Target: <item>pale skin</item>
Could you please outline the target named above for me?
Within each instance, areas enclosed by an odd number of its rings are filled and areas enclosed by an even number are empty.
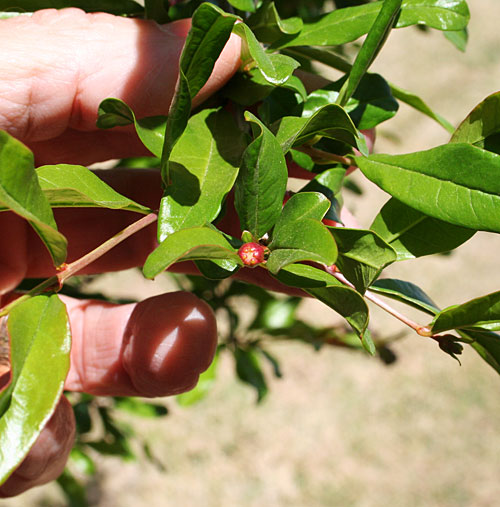
[[[180,53],[190,25],[188,20],[161,27],[151,22],[121,18],[103,14],[86,14],[77,9],[39,11],[32,16],[0,21],[0,127],[19,139],[33,150],[36,164],[69,163],[86,165],[104,160],[148,154],[131,128],[97,131],[95,124],[98,105],[106,97],[117,97],[128,103],[138,117],[167,114],[175,88]],[[98,395],[165,396],[179,393],[195,386],[200,373],[206,369],[213,358],[217,339],[215,318],[207,304],[188,293],[169,293],[135,304],[119,306],[101,302],[64,299],[68,309],[72,332],[71,368],[64,388]],[[73,442],[75,427],[71,406],[63,396],[56,411],[23,463],[0,489],[0,497],[14,496],[32,487],[55,479],[62,471]],[[13,297],[12,291],[25,277],[48,277],[54,274],[54,268],[45,247],[27,223],[14,214],[3,212],[0,216],[0,308]],[[58,226],[69,242],[68,262],[79,258],[140,217],[128,212],[92,209],[54,210]],[[157,243],[154,224],[136,234],[84,269],[83,273],[98,273],[140,266]],[[161,194],[158,173],[114,170],[102,176],[119,191],[156,210]],[[195,99],[199,103],[220,88],[240,66],[240,40],[233,35],[226,46],[208,82]],[[282,289],[261,269],[241,271],[239,277],[269,288]],[[8,374],[0,365],[0,390],[8,381]],[[226,231],[239,235],[234,222],[225,221]],[[293,175],[302,176],[300,168],[291,168]],[[186,265],[182,269],[192,271],[192,266]]]

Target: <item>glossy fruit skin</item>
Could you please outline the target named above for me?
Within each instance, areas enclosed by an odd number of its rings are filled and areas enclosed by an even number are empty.
[[[258,243],[254,242],[250,242],[242,245],[238,251],[238,254],[245,266],[254,267],[258,265],[265,261],[265,248]]]

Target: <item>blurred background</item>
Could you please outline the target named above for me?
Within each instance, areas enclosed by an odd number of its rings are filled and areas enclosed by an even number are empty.
[[[410,333],[392,319],[373,308],[371,329],[381,337],[405,335],[392,346],[399,360],[389,366],[362,353],[328,346],[317,352],[303,344],[277,341],[269,347],[281,364],[283,378],[270,380],[270,394],[257,405],[255,391],[236,380],[233,361],[226,354],[219,363],[217,380],[207,397],[193,406],[181,407],[173,400],[162,400],[169,408],[168,416],[151,420],[124,415],[125,422],[138,429],[165,470],[142,457],[126,463],[117,458],[97,459],[98,473],[88,487],[90,505],[111,507],[179,505],[185,507],[321,506],[346,507],[424,506],[428,507],[495,506],[500,496],[500,378],[468,347],[458,363],[438,350],[437,343]],[[500,89],[500,3],[496,0],[474,0],[469,3],[471,11],[468,51],[460,53],[438,32],[409,28],[393,32],[373,68],[391,81],[422,96],[430,106],[456,125],[486,96]],[[423,288],[443,308],[498,289],[500,238],[485,233],[478,234],[449,257],[438,256],[403,262],[388,269],[384,276],[411,280]],[[401,153],[426,149],[447,142],[449,134],[428,118],[402,105],[395,119],[378,128],[377,152]],[[142,298],[173,288],[167,276],[146,283],[135,270],[101,277],[89,287],[93,290],[105,290],[111,297]],[[356,174],[355,181],[365,192],[361,198],[346,194],[346,204],[364,226],[368,226],[387,196]],[[11,506],[60,506],[68,504],[54,483],[0,504]],[[333,313],[321,304],[306,300],[299,308],[299,315],[317,324],[334,325],[339,322]]]

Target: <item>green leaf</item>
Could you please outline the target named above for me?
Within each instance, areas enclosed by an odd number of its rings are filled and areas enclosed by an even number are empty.
[[[73,465],[77,468],[79,472],[86,475],[91,476],[96,474],[96,466],[94,460],[86,453],[79,447],[74,446],[70,453],[70,459]]]
[[[374,220],[370,228],[389,244],[396,252],[398,261],[439,253],[451,251],[470,239],[476,231],[451,224],[428,216],[402,203],[392,197],[382,208]]]
[[[345,175],[345,169],[342,167],[336,167],[325,170],[318,174],[307,184],[299,192],[314,192],[323,194],[330,202],[330,207],[323,218],[328,220],[332,220],[336,222],[341,222],[340,213],[343,201],[341,193]]]
[[[237,23],[234,28],[234,32],[240,36],[245,43],[242,52],[242,58],[244,65],[249,65],[253,60],[266,80],[275,85],[280,85],[287,81],[299,64],[296,60],[288,56],[280,54],[270,54],[265,51],[249,27],[243,23]]]
[[[383,268],[396,261],[396,254],[392,247],[376,234],[371,231],[338,227],[330,227],[329,230],[336,242],[339,250],[339,255],[336,261],[336,265],[344,275],[355,287],[359,292],[364,293],[365,291],[380,274]]]
[[[194,13],[192,19],[192,26],[184,46],[180,61],[178,86],[168,116],[162,153],[161,173],[164,184],[168,187],[169,181],[169,161],[173,148],[186,128],[191,110],[192,100],[201,89],[211,75],[216,61],[230,36],[237,17],[226,13],[214,5],[204,2]]]
[[[255,320],[248,329],[262,329],[265,331],[280,329],[285,329],[291,327],[296,321],[296,310],[301,301],[301,298],[295,297],[289,297],[285,299],[277,299],[270,297],[264,301],[262,297],[257,299],[258,307]]]
[[[50,206],[40,187],[34,167],[33,154],[28,148],[4,131],[0,131],[0,204],[13,211],[22,217],[28,220],[46,246],[56,266],[62,264],[66,258],[67,250],[67,242],[64,236],[58,232],[56,223]]]
[[[272,43],[283,35],[288,35],[298,33],[302,29],[303,25],[302,19],[298,17],[294,17],[286,19],[281,19],[277,10],[274,2],[268,2],[263,4],[256,14],[252,16],[248,19],[248,24],[259,41],[267,43]]]
[[[390,84],[391,91],[394,97],[395,98],[408,105],[427,116],[433,119],[449,132],[453,134],[454,130],[453,125],[440,115],[434,112],[421,98],[416,95],[393,84]]]
[[[357,88],[363,77],[373,62],[386,40],[395,22],[401,7],[402,0],[385,0],[362,45],[357,55],[347,79],[339,92],[337,103],[344,107]]]
[[[267,262],[267,268],[273,273],[277,273],[282,267],[295,262],[310,260],[330,265],[334,263],[337,257],[337,248],[335,242],[325,226],[320,221],[330,206],[328,199],[319,193],[308,192],[296,194],[290,198],[284,207],[282,213],[275,226],[273,233],[273,239],[269,247],[272,251]]]
[[[361,80],[353,95],[346,104],[344,108],[358,129],[370,129],[391,118],[395,115],[399,107],[398,103],[392,95],[390,87],[383,77],[378,74],[365,74]],[[345,78],[342,79],[322,89],[316,90],[309,94],[304,105],[302,116],[309,117],[321,107],[337,102],[338,92],[345,81]]]
[[[117,15],[139,15],[144,12],[144,8],[137,2],[130,0],[0,0],[0,10],[5,10],[23,12],[32,12],[43,9],[54,8],[60,9],[68,7],[76,7],[88,12],[105,12]]]
[[[228,3],[237,9],[244,11],[251,12],[255,12],[255,8],[254,1],[252,0],[228,0]]]
[[[455,143],[437,147],[430,150],[404,155],[371,155],[367,157],[354,157],[358,165],[366,177],[397,199],[429,216],[457,225],[477,230],[500,232],[500,156],[467,144]]]
[[[280,48],[296,46],[334,46],[351,42],[368,33],[385,2],[374,2],[367,4],[339,9],[333,11],[320,17],[313,22],[305,23],[301,32],[294,36],[283,37],[276,42],[274,46]],[[466,1],[462,0],[407,0],[402,3],[401,12],[394,27],[399,28],[417,24],[423,24],[439,30],[461,30],[467,26],[470,16]]]
[[[229,259],[241,265],[241,260],[237,254],[237,252],[225,238],[222,234],[208,227],[195,227],[187,229],[183,229],[172,234],[165,239],[148,257],[144,265],[143,271],[146,278],[153,278],[176,262],[187,260],[210,259]]]
[[[189,391],[176,396],[176,399],[179,405],[185,407],[190,406],[200,401],[206,397],[214,385],[216,378],[218,360],[219,354],[217,354],[208,369],[204,372],[200,374],[196,387]]]
[[[85,167],[75,165],[59,164],[38,167],[36,171],[40,185],[48,201],[52,207],[102,207],[112,209],[120,209],[145,214],[151,213],[150,209],[137,203],[118,193],[91,171]]]
[[[86,489],[82,483],[70,472],[68,468],[65,468],[63,472],[56,480],[57,483],[62,490],[67,500],[67,505],[74,507],[87,507],[89,503],[87,498]]]
[[[370,287],[371,292],[377,293],[404,303],[419,310],[434,316],[440,310],[437,306],[421,288],[410,282],[394,279],[377,279]]]
[[[500,154],[500,91],[489,96],[476,106],[455,131],[452,136],[450,142],[455,143],[466,143]]]
[[[71,342],[69,324],[65,306],[57,296],[48,296],[44,295],[32,298],[13,308],[9,314],[7,325],[10,338],[12,375],[11,384],[0,395],[0,413],[4,413],[0,419],[0,486],[6,480],[27,454],[55,409],[63,390],[64,383],[69,367],[69,357]]]
[[[163,405],[146,402],[130,397],[124,397],[122,398],[115,398],[115,402],[114,405],[116,409],[127,412],[134,415],[147,418],[153,418],[162,417],[168,414],[167,408]]]
[[[485,326],[489,331],[496,331],[500,330],[500,291],[477,298],[463,304],[449,307],[437,314],[431,325],[431,329],[433,333],[438,333],[449,330],[461,328]]]
[[[228,259],[213,259],[211,260],[199,260],[195,261],[196,266],[203,276],[211,280],[222,280],[234,275],[241,267],[238,263]]]
[[[234,351],[234,356],[236,364],[236,372],[239,379],[255,388],[257,392],[257,403],[260,403],[264,399],[268,392],[267,384],[261,368],[259,359],[254,349],[251,348],[245,349],[238,347]]]
[[[223,200],[235,182],[242,153],[244,149],[243,134],[236,126],[229,112],[219,109],[205,109],[190,118],[187,128],[173,150],[170,160],[171,185],[166,188],[160,207],[158,229],[159,241],[163,241],[168,235],[183,228],[199,226],[212,222],[220,213]]]
[[[258,239],[271,229],[281,213],[288,177],[286,162],[280,145],[272,133],[253,115],[247,111],[244,116],[248,121],[252,122],[255,133],[255,137],[243,154],[241,165],[235,188],[235,207],[239,217],[242,230],[248,230]]]
[[[312,139],[317,135],[323,136],[344,142],[354,147],[361,148],[359,134],[354,124],[346,111],[340,106],[336,104],[329,104],[317,110],[313,115],[308,118],[289,116],[283,117],[279,123],[276,136],[285,154],[293,146],[298,146]]]
[[[317,268],[311,266],[299,264],[293,264],[283,268],[275,276],[281,282],[292,287],[302,288],[308,293],[331,308],[344,317],[361,338],[361,339],[366,350],[372,349],[370,345],[364,338],[369,319],[369,312],[368,307],[362,296],[354,290],[344,285],[333,276]]]
[[[468,40],[468,32],[467,28],[455,31],[448,31],[444,32],[445,38],[449,40],[456,48],[462,52],[466,51]]]
[[[161,157],[164,140],[167,117],[163,116],[158,116],[148,117],[137,120],[132,110],[126,103],[119,99],[113,98],[108,98],[101,102],[98,109],[98,118],[96,124],[98,128],[107,129],[119,126],[125,126],[130,124],[134,124],[137,134],[146,148],[157,157]]]
[[[481,330],[459,330],[458,332],[460,336],[468,341],[473,340],[470,344],[485,361],[499,373],[500,373],[500,336],[495,333]]]

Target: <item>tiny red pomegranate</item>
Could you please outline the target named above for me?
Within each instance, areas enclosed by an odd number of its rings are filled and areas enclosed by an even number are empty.
[[[258,243],[254,242],[249,242],[242,245],[238,251],[238,255],[242,260],[245,266],[254,267],[261,263],[265,261],[266,248]]]

